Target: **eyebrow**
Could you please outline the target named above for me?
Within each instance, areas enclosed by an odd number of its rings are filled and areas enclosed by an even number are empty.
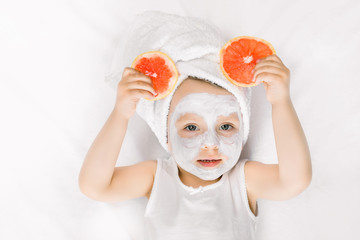
[[[203,118],[197,115],[191,115],[190,117],[186,117],[186,115],[184,115],[180,117],[177,121],[179,123],[186,121],[195,121],[199,119],[201,119]]]
[[[195,114],[193,115],[189,116],[191,117],[186,117],[186,115],[181,116],[177,121],[179,123],[187,122],[196,121],[200,119],[202,120],[202,117],[199,116]],[[220,120],[226,119],[231,120],[235,120],[233,121],[239,122],[239,120],[237,116],[237,115],[230,114],[230,116],[220,116]]]
[[[237,121],[239,121],[238,117],[237,116],[237,115],[230,114],[230,116],[221,116],[220,119],[231,119]]]

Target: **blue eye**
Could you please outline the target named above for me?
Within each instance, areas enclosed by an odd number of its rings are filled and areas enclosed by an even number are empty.
[[[183,129],[188,129],[190,131],[194,131],[196,128],[196,126],[194,125],[189,125],[187,126]],[[187,128],[190,127],[189,129]]]
[[[232,129],[233,128],[235,128],[231,125],[229,124],[225,124],[220,127],[222,131],[223,130],[228,131]],[[193,125],[189,125],[184,128],[185,129],[186,129],[190,131],[195,131],[197,130],[197,126]]]
[[[225,129],[222,127],[224,126],[228,126],[232,127],[230,129],[234,127],[229,124],[225,124],[223,125],[221,127],[222,130],[228,130],[230,128],[226,127],[225,128]]]

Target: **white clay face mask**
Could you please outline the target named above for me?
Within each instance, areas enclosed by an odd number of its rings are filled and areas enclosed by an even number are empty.
[[[242,121],[239,103],[233,95],[222,95],[203,93],[192,93],[182,98],[178,103],[171,116],[169,127],[169,135],[171,143],[172,155],[179,166],[188,172],[204,180],[215,180],[228,171],[236,164],[241,154],[243,141]],[[206,160],[204,159],[213,159],[213,158],[222,160]]]

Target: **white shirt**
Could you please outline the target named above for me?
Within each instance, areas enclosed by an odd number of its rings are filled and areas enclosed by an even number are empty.
[[[244,170],[244,164],[249,159],[242,159],[229,171],[222,175],[221,179],[215,183],[204,187],[194,188],[183,184],[178,175],[178,169],[175,161],[171,156],[168,158],[157,158],[158,163],[152,190],[148,203],[145,210],[145,240],[199,240],[203,239],[210,240],[248,240],[255,239],[255,230],[258,217],[251,212],[247,199]]]

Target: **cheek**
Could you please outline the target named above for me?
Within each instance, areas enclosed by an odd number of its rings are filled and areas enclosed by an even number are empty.
[[[224,134],[219,136],[220,141],[227,145],[229,145],[234,146],[239,144],[240,141],[241,143],[241,136],[240,132],[234,132],[236,133],[232,133]]]
[[[191,148],[200,148],[201,144],[201,135],[200,135],[193,137],[189,137],[185,138],[178,135],[176,139],[179,145],[182,147],[190,149]]]

